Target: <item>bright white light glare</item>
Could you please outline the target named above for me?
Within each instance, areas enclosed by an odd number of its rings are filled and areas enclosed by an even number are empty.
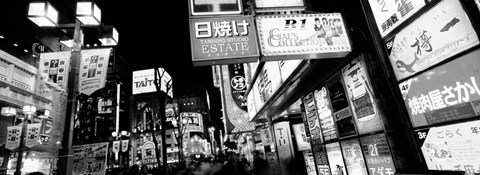
[[[112,33],[108,34],[107,33],[107,37],[101,38],[99,39],[102,44],[102,45],[107,46],[116,46],[118,43],[119,39],[119,35],[116,29],[114,28],[112,28]]]
[[[78,19],[85,25],[100,25],[101,19],[101,11],[95,3],[91,2],[77,2],[76,15],[77,19]]]
[[[24,49],[24,52],[28,53],[28,50],[26,49]]]
[[[18,44],[14,43],[13,45],[16,47],[18,47]]]
[[[30,3],[29,6],[28,14],[28,18],[37,25],[41,27],[46,26],[55,26],[57,25],[58,17],[58,12],[50,3],[46,2],[37,2],[33,3]]]
[[[0,39],[4,39],[4,36],[2,35],[0,35]]]

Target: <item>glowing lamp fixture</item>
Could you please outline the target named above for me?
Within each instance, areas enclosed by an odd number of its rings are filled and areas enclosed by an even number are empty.
[[[115,131],[111,133],[112,138],[113,137],[117,137],[118,136],[117,131],[116,133]]]
[[[187,118],[183,118],[182,121],[183,124],[188,124],[188,119]]]
[[[51,117],[50,116],[50,111],[49,110],[45,110],[43,115],[39,115],[38,117],[44,119]]]
[[[37,25],[41,27],[48,26],[50,27],[57,26],[58,14],[58,12],[50,3],[46,2],[33,2],[29,4],[28,14],[28,18]]]
[[[27,106],[23,106],[23,113],[28,115],[35,114],[37,109],[36,106],[30,105],[25,105]]]
[[[1,110],[1,115],[6,116],[15,116],[16,114],[16,109],[12,107],[2,107]]]
[[[101,42],[103,46],[115,46],[118,44],[119,40],[119,34],[116,29],[112,26],[104,26],[101,33],[102,33],[99,37],[99,41]]]
[[[78,3],[77,1],[76,14],[76,18],[81,21],[84,25],[100,25],[101,21],[101,11],[95,3],[90,1],[79,1]]]

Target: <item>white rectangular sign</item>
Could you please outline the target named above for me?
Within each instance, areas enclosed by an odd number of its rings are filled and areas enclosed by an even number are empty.
[[[311,149],[311,147],[309,139],[306,134],[305,125],[304,123],[299,123],[301,124],[293,124],[292,127],[295,135],[295,139],[297,144],[297,150],[300,151],[306,151]]]
[[[153,69],[146,69],[148,70],[144,70],[134,71],[133,74],[132,86],[133,90],[132,93],[133,95],[138,94],[154,92],[156,92],[156,88],[154,83],[155,75],[155,70]],[[168,96],[173,97],[172,80],[171,76],[168,73],[165,69],[161,68],[157,68],[159,73],[161,74],[156,78],[160,78],[161,82],[160,86],[160,90],[166,93]]]
[[[58,52],[40,53],[40,62],[39,64],[37,84],[36,90],[39,95],[49,99],[53,98],[52,91],[55,90],[67,91],[68,76],[70,67],[70,60],[71,54],[70,50],[65,52]]]
[[[81,50],[81,57],[79,73],[79,92],[88,95],[90,95],[96,91],[104,87],[106,82],[107,71],[109,60],[111,49],[96,49],[92,50]]]

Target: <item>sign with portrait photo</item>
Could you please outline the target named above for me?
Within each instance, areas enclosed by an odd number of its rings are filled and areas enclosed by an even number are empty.
[[[389,59],[397,80],[401,80],[437,64],[459,53],[479,44],[479,40],[476,32],[463,8],[461,3],[457,0],[443,0],[394,36],[386,40],[385,45]]]
[[[346,165],[347,170],[349,174],[362,175],[368,175],[368,174],[365,162],[362,151],[362,147],[360,145],[359,141],[355,139],[351,140],[341,141],[341,146],[344,160]]]

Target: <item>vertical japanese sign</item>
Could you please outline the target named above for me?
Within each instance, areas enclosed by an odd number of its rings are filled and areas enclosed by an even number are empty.
[[[104,142],[102,143],[98,143],[82,145],[75,145],[73,148],[74,159],[73,162],[73,175],[83,175],[87,174],[96,175],[102,175],[106,173],[107,158],[108,146],[108,142]]]
[[[458,0],[445,0],[440,2],[434,7],[417,19],[412,23],[394,36],[388,39],[385,43],[386,49],[397,80],[403,79],[418,72],[426,69],[460,52],[464,51],[478,44],[479,40],[477,35],[470,21],[461,4]]]
[[[310,132],[314,157],[315,158],[319,174],[323,175],[324,174],[330,174],[330,170],[329,170],[326,152],[325,148],[323,146],[322,133],[320,124],[316,105],[313,92],[312,92],[303,97],[303,103],[305,106],[305,111]]]
[[[302,151],[311,150],[311,145],[308,137],[307,137],[304,123],[300,123],[302,124],[294,124],[293,123],[292,128],[294,132],[295,138],[297,145],[297,149],[298,151]]]
[[[250,16],[240,17],[235,17],[214,18],[202,18],[190,19],[190,37],[192,53],[192,61],[195,66],[210,65],[227,64],[249,62],[253,62],[259,59],[259,52],[253,18]]]
[[[281,170],[283,175],[288,173],[288,171],[287,167],[294,162],[293,161],[294,154],[291,136],[290,125],[288,121],[284,121],[282,122],[274,123],[275,140],[277,148]]]
[[[34,123],[36,124],[28,124],[27,127],[27,131],[25,141],[25,146],[31,148],[36,145],[37,145],[39,141],[39,137],[41,126],[43,124],[39,123]]]
[[[330,106],[330,102],[327,96],[327,91],[325,87],[321,87],[320,90],[315,90],[314,94],[317,108],[320,121],[323,134],[325,141],[331,140],[337,138],[337,133],[335,128],[335,124],[333,118],[333,114]]]
[[[183,121],[184,117],[186,120],[187,118],[186,131],[191,132],[203,132],[203,121],[202,114],[195,112],[182,112],[180,113],[180,117]]]
[[[359,57],[355,59],[342,69],[343,77],[348,97],[352,106],[354,116],[356,124],[358,128],[358,132],[361,134],[378,131],[383,129],[383,125],[382,121],[372,88],[367,72],[366,66],[363,57]]]
[[[362,152],[362,149],[357,139],[351,139],[353,140],[342,141],[341,144],[343,156],[346,166],[347,170],[349,174],[360,175],[368,175],[368,174]]]
[[[20,145],[20,139],[22,132],[22,126],[9,126],[7,129],[8,133],[7,135],[7,139],[6,143],[5,148],[11,150],[18,148]]]
[[[271,133],[270,128],[265,128],[260,130],[261,139],[264,146],[268,146],[272,144],[273,142],[273,138]]]
[[[36,86],[36,91],[39,95],[44,97],[48,99],[52,99],[53,95],[52,89],[55,89],[65,91],[67,90],[67,86],[68,78],[70,63],[71,52],[58,52],[40,53],[40,61],[39,65],[37,81]]]
[[[127,152],[129,147],[129,140],[122,140],[121,143],[121,151],[123,152]]]
[[[115,140],[114,142],[113,140],[112,147],[112,152],[117,153],[120,151],[120,144],[121,144],[120,140]]]
[[[90,95],[97,90],[102,89],[105,85],[108,65],[111,49],[96,49],[92,50],[81,50],[81,57],[79,75],[79,92],[88,95]]]
[[[384,134],[378,134],[376,135],[372,135],[360,138],[360,141],[362,145],[364,155],[367,162],[367,166],[370,173],[370,175],[395,175],[395,167],[393,161],[386,138]]]
[[[466,171],[466,174],[480,173],[480,121],[475,121],[457,124],[431,128],[425,137],[425,141],[421,147],[422,152],[426,162],[428,169],[432,170],[455,171]]]
[[[278,61],[272,61],[270,62],[266,62],[260,72],[254,84],[253,88],[257,88],[262,106],[273,96],[283,83],[281,76],[280,69],[278,63]]]
[[[243,64],[232,64],[228,66],[230,78],[231,92],[233,99],[233,100],[237,106],[241,109],[245,111],[247,110],[247,98],[245,95],[245,93],[247,89],[247,83],[245,77],[245,73],[244,69]]]
[[[226,116],[225,119],[225,128],[227,133],[237,133],[242,132],[251,131],[255,129],[255,123],[250,121],[249,115],[246,107],[246,98],[243,90],[235,90],[234,88],[242,89],[246,89],[246,83],[244,77],[244,72],[242,77],[240,74],[240,67],[243,72],[243,67],[234,66],[231,70],[237,75],[230,75],[229,65],[221,65],[222,77],[222,82],[223,92],[222,94],[224,99]],[[241,102],[239,106],[237,102]]]
[[[411,121],[414,127],[418,127],[473,117],[480,115],[480,59],[477,58],[480,54],[480,50],[477,49],[461,57],[421,74],[407,80],[399,85]]]
[[[399,1],[383,0],[368,0],[379,31],[382,38],[385,36],[402,23],[424,6],[426,5],[426,0],[403,0]]]
[[[357,133],[355,127],[353,116],[344,87],[341,72],[334,75],[325,82],[325,85],[328,91],[328,94],[330,99],[334,117],[338,131],[339,137],[344,137],[352,135]]]
[[[333,175],[346,175],[346,168],[344,163],[340,146],[340,143],[338,142],[333,142],[335,143],[326,144],[326,149],[329,163],[332,174]]]

